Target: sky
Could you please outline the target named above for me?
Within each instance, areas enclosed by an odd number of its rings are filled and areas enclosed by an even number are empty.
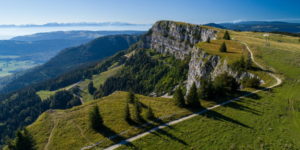
[[[0,0],[0,24],[42,24],[50,22],[125,22],[143,24],[151,24],[158,20],[174,20],[200,24],[212,22],[220,23],[221,22],[247,21],[260,20],[266,20],[273,21],[275,20],[291,22],[300,22],[300,0]]]

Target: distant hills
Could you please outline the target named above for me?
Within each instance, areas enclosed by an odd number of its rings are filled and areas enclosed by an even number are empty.
[[[11,39],[11,40],[22,41],[33,41],[50,40],[59,39],[78,40],[90,40],[103,36],[109,35],[126,34],[141,34],[144,32],[142,31],[88,31],[80,30],[78,31],[62,31],[50,32],[31,34],[33,35],[18,36]]]
[[[0,25],[0,28],[19,27],[67,27],[78,26],[76,27],[83,26],[152,26],[149,24],[137,24],[122,22],[87,22],[69,23],[60,23],[52,22],[54,23],[38,24],[30,24],[18,25],[10,24],[4,25]]]
[[[15,76],[6,78],[0,79],[0,85],[1,93],[4,93],[16,90],[31,84],[41,81],[49,79],[54,78],[77,67],[89,64],[89,63],[103,59],[105,57],[110,56],[114,54],[118,51],[127,49],[130,45],[138,41],[140,35],[109,35],[111,36],[106,36],[98,38],[86,44],[80,45],[82,46],[73,47],[65,49],[60,52],[54,57],[44,64],[35,68],[29,70],[20,74],[16,74]],[[7,82],[8,79],[12,81]]]
[[[249,31],[268,32],[283,32],[296,33],[300,33],[300,23],[292,23],[276,21],[242,21],[244,22],[230,23],[222,23],[216,24],[218,23],[212,23],[206,24],[206,25],[224,29],[224,28],[232,30]]]

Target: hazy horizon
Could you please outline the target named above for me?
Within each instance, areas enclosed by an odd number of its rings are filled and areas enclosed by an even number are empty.
[[[97,31],[116,31],[131,30],[144,31],[148,30],[151,26],[146,26],[143,25],[139,26],[80,26],[60,27],[10,27],[0,28],[0,40],[8,40],[14,37],[18,36],[29,35],[37,33],[51,32],[60,31],[76,31],[80,30]]]

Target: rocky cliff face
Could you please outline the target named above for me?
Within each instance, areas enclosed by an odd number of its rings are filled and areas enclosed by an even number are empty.
[[[230,69],[226,61],[221,60],[219,56],[214,55],[210,55],[203,51],[204,50],[199,49],[194,46],[197,42],[205,41],[209,38],[212,40],[216,39],[217,31],[197,25],[188,24],[186,23],[167,21],[160,21],[155,23],[143,40],[143,48],[148,48],[153,49],[161,53],[169,53],[173,55],[179,59],[184,59],[186,56],[191,55],[189,66],[188,78],[186,82],[187,91],[195,81],[197,87],[200,87],[200,78],[210,78],[214,79],[218,75],[227,72],[239,80],[246,76],[254,76],[250,74],[245,72],[240,74]]]
[[[190,87],[191,87],[194,82],[198,88],[201,85],[200,80],[202,78],[207,79],[211,78],[212,80],[217,76],[221,74],[226,72],[238,80],[240,80],[244,78],[245,77],[253,77],[254,75],[247,72],[243,72],[239,73],[235,71],[232,70],[229,66],[226,60],[222,60],[219,56],[214,55],[210,55],[200,49],[194,47],[192,51],[191,59],[189,63],[189,69],[187,82],[186,85],[188,91]]]
[[[173,54],[176,58],[182,59],[190,53],[194,45],[195,44],[201,41],[205,41],[209,38],[211,39],[215,39],[217,31],[211,29],[205,28],[201,27],[203,26],[189,24],[185,23],[168,21],[159,21],[153,25],[145,39],[144,46],[144,48],[149,48],[154,49],[162,53],[169,53]]]

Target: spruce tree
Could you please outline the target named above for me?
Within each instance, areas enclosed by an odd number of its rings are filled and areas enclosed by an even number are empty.
[[[138,99],[135,99],[134,106],[135,120],[137,122],[141,122],[143,120],[141,114],[142,108],[141,110],[141,105]]]
[[[124,118],[127,123],[130,123],[131,122],[131,118],[130,111],[128,103],[127,102],[124,110]]]
[[[200,81],[201,85],[200,83],[199,92],[199,98],[203,99],[207,99],[205,100],[213,98],[214,94],[214,90],[212,80],[210,78],[206,79],[202,78]]]
[[[196,86],[194,82],[190,89],[189,93],[188,93],[186,101],[187,101],[187,105],[192,108],[200,108],[201,105],[200,104],[198,95],[197,91],[197,87]]]
[[[210,43],[210,39],[211,40],[209,36],[206,41],[208,43]]]
[[[185,105],[185,101],[183,92],[181,88],[182,87],[178,87],[175,92],[174,95],[174,101],[175,105],[179,106],[180,107],[184,107]]]
[[[226,30],[224,34],[223,39],[227,40],[231,40],[231,38],[229,32]]]
[[[147,119],[151,119],[155,118],[152,108],[149,106],[148,105],[146,113],[146,117]]]
[[[16,135],[16,138],[15,143],[9,146],[11,148],[9,149],[18,150],[34,150],[36,149],[34,145],[34,141],[32,137],[26,129],[22,130],[24,131],[18,131]]]
[[[90,112],[89,116],[90,124],[91,128],[95,130],[95,131],[99,131],[102,127],[103,125],[103,121],[101,116],[100,113],[98,106],[93,106],[92,110]]]
[[[135,101],[135,94],[131,91],[129,91],[127,97],[127,99],[128,103],[133,104]]]
[[[247,57],[245,64],[245,68],[247,69],[251,69],[252,65],[252,62],[251,57]]]
[[[225,43],[226,42],[223,42],[219,50],[221,52],[227,52],[227,47]]]
[[[88,90],[91,95],[93,95],[95,93],[96,89],[94,86],[93,81],[90,81],[88,85]]]

